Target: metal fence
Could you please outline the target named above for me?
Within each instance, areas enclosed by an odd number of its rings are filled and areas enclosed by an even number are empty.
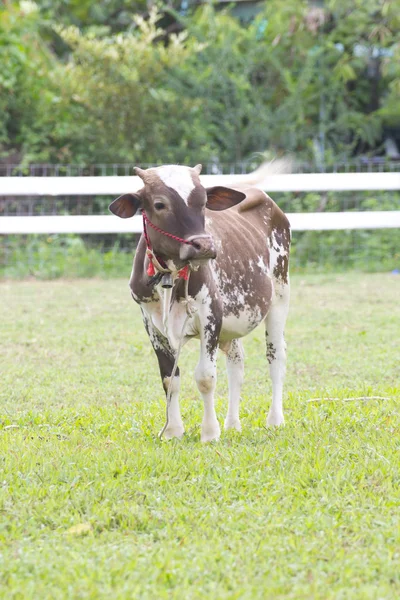
[[[80,164],[45,163],[27,165],[15,164],[0,164],[0,177],[28,176],[43,177],[54,176],[58,177],[67,176],[128,176],[133,174],[133,165],[129,163],[100,163],[88,165]],[[322,172],[326,173],[349,172],[400,172],[400,160],[389,160],[383,157],[366,158],[349,159],[325,164],[316,164],[309,162],[293,161],[292,168],[293,173],[307,173]],[[203,164],[203,174],[213,175],[220,174],[246,174],[256,169],[265,158],[261,155],[256,155],[253,159],[231,163],[221,163],[217,161],[213,161]],[[155,164],[139,163],[140,168],[147,168]]]

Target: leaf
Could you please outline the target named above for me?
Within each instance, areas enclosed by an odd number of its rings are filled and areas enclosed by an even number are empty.
[[[338,79],[344,82],[345,83],[349,81],[355,80],[357,77],[356,73],[351,65],[348,63],[339,62],[335,68],[335,73]]]

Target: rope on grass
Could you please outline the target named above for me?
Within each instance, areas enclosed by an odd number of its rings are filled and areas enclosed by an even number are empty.
[[[363,396],[359,397],[341,398],[336,397],[320,398],[312,398],[306,401],[307,403],[320,402],[327,402],[340,401],[345,402],[358,401],[381,400],[390,400],[390,397],[372,396]]]

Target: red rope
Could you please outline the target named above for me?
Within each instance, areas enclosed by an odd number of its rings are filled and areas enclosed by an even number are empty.
[[[184,239],[176,236],[163,230],[152,223],[149,219],[147,215],[144,210],[142,212],[143,218],[145,238],[148,246],[149,248],[149,241],[147,232],[146,227],[146,223],[158,232],[175,240],[179,242],[180,243],[188,244],[189,245],[193,245],[193,242]]]
[[[183,278],[186,282],[189,278],[189,265],[187,265],[181,269],[178,273],[178,278]]]
[[[146,224],[150,225],[154,229],[158,232],[171,238],[181,243],[193,245],[193,242],[180,238],[161,229],[154,225],[149,219],[146,214],[144,210],[142,211],[143,221],[143,231],[147,247],[147,255],[149,259],[149,264],[147,270],[147,275],[152,278],[155,274],[155,268],[152,259],[152,255],[153,253],[150,240],[148,234]],[[181,278],[188,281],[189,275],[189,265],[187,265],[178,271],[178,278]],[[157,257],[158,262],[165,268],[167,268],[167,266],[163,260]]]

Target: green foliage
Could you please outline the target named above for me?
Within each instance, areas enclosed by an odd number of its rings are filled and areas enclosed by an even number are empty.
[[[399,1],[381,2],[374,0],[365,3],[340,0],[328,2],[324,9],[311,9],[308,2],[286,2],[283,10],[281,2],[272,0],[266,4],[265,14],[259,17],[258,21],[265,24],[260,52],[265,64],[265,85],[269,92],[268,104],[273,114],[270,142],[275,146],[311,157],[315,154],[317,160],[322,149],[315,146],[316,139],[325,146],[326,159],[336,156],[347,156],[353,152],[373,149],[381,137],[382,116],[381,109],[386,100],[387,88],[394,85],[389,65],[397,63],[393,53],[399,41]],[[382,58],[385,50],[390,52],[385,55],[385,74],[382,78]],[[397,122],[400,122],[400,113],[397,111]]]
[[[0,279],[20,279],[31,276],[40,279],[53,279],[63,277],[121,277],[130,273],[132,265],[133,240],[122,239],[115,242],[111,248],[104,248],[102,243],[70,235],[32,236],[8,236],[4,238],[0,254]],[[305,272],[342,272],[355,269],[366,272],[387,272],[400,268],[400,230],[396,229],[387,230],[315,231],[293,233],[290,264],[292,273]]]
[[[117,277],[129,272],[132,265],[132,254],[121,249],[117,241],[110,250],[103,250],[100,244],[94,246],[85,242],[82,238],[72,235],[56,235],[44,236],[32,235],[27,237],[17,236],[8,236],[2,246],[0,254],[0,277],[16,279],[33,276],[38,279],[53,279],[61,277]]]
[[[108,0],[101,2],[97,0],[37,0],[38,5],[44,14],[45,14],[55,22],[60,22],[66,25],[74,25],[80,28],[87,28],[99,26],[120,30],[132,25],[132,13],[138,11],[146,11],[147,5],[145,0]]]
[[[192,112],[183,120],[184,134],[183,138],[191,151],[193,163],[197,155],[200,161],[206,161],[212,158],[224,161],[239,161],[257,151],[263,151],[268,145],[268,129],[270,121],[270,111],[265,103],[265,99],[258,92],[255,80],[257,73],[257,44],[255,26],[244,27],[226,12],[216,13],[212,5],[206,5],[197,11],[192,18],[185,20],[188,34],[187,42],[191,47],[199,42],[203,47],[199,53],[191,52],[189,60],[174,71],[172,82],[180,98],[188,96]]]
[[[40,0],[37,5],[32,2],[11,2],[0,8],[0,54],[5,67],[0,77],[0,105],[3,115],[0,125],[0,141],[3,153],[19,152],[26,162],[45,160],[63,162],[178,162],[193,163],[210,160],[233,161],[251,156],[255,152],[289,152],[306,159],[327,162],[359,152],[375,151],[382,141],[382,126],[400,124],[399,82],[400,0],[354,2],[331,0],[319,9],[304,0],[269,0],[250,25],[243,25],[226,11],[207,4],[183,16],[173,11],[174,4],[151,10],[144,20],[145,4],[118,0],[102,3],[92,1]],[[173,35],[166,29],[175,21],[185,32]]]
[[[271,397],[263,326],[245,339],[246,366],[241,406],[242,433],[224,431],[218,444],[201,445],[199,437],[202,409],[193,375],[198,356],[198,341],[185,345],[181,362],[181,403],[186,432],[182,441],[159,442],[156,435],[164,423],[165,406],[156,358],[144,329],[139,308],[130,297],[126,279],[109,281],[5,282],[0,285],[1,335],[0,440],[0,597],[27,600],[112,599],[325,600],[396,599],[400,588],[399,559],[399,415],[398,340],[400,336],[400,276],[351,274],[338,276],[304,276],[292,278],[292,300],[286,332],[288,360],[284,397],[286,426],[275,430],[264,428]],[[216,411],[221,423],[226,413],[228,389],[223,355],[219,356]]]
[[[296,232],[293,236],[293,241],[291,255],[291,272],[338,272],[346,270],[357,270],[367,272],[387,272],[400,268],[400,229],[370,230],[359,230],[329,231],[323,232],[312,231],[304,232]]]
[[[355,269],[369,272],[380,271],[389,271],[400,268],[400,229],[395,229],[327,231],[294,232],[293,237],[291,255],[291,267],[294,272],[316,270],[328,272]],[[326,212],[357,211],[383,211],[398,210],[400,206],[400,193],[394,192],[380,192],[374,194],[370,192],[359,192],[345,193],[330,192],[325,194],[315,193],[299,194],[295,195],[287,193],[273,195],[276,202],[286,212]]]
[[[71,96],[75,102],[70,107],[67,129],[61,119],[57,131],[61,144],[69,153],[71,158],[77,158],[84,162],[88,154],[96,156],[97,160],[108,162],[127,162],[131,161],[158,162],[161,148],[166,161],[171,161],[176,145],[182,134],[182,111],[190,113],[189,103],[183,98],[179,98],[170,85],[170,80],[173,69],[186,60],[190,53],[200,50],[199,44],[188,47],[184,42],[186,34],[172,36],[169,45],[156,41],[163,33],[157,26],[158,14],[153,10],[148,21],[136,16],[137,30],[133,33],[119,34],[115,36],[94,37],[82,34],[77,28],[59,29],[59,33],[71,48],[74,66],[67,65],[63,78],[63,97],[60,106],[62,113],[66,112]]]
[[[25,1],[18,5],[12,4],[0,7],[0,63],[2,67],[0,71],[0,155],[16,151],[27,160],[40,157],[48,152],[54,142],[46,134],[48,133],[43,126],[43,118],[51,114],[57,98],[51,88],[52,71],[56,63],[49,49],[39,34],[44,23],[36,5],[32,2]]]

